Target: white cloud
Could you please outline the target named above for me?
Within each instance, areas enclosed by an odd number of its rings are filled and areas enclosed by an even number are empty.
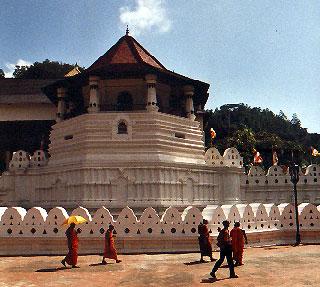
[[[28,66],[32,65],[32,63],[22,59],[18,59],[18,60],[15,64],[11,63],[6,63],[5,65],[6,67],[4,71],[6,79],[7,78],[11,78],[13,77],[13,73],[15,69],[16,66]]]
[[[126,6],[120,7],[120,20],[122,24],[128,24],[130,30],[130,34],[138,35],[145,31],[150,31],[151,29],[155,29],[162,33],[169,31],[171,27],[171,22],[168,18],[166,9],[163,0],[135,0],[135,5],[133,8]]]

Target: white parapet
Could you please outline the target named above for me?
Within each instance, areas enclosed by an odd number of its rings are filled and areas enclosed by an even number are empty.
[[[86,224],[77,225],[77,230],[79,227],[83,230],[79,236],[80,242],[80,254],[89,253],[100,253],[103,249],[104,233],[110,224],[115,225],[116,237],[116,242],[120,252],[151,252],[198,251],[197,228],[203,217],[209,221],[209,228],[222,227],[222,221],[226,219],[231,221],[231,229],[234,221],[241,221],[242,227],[246,230],[249,241],[249,245],[290,244],[295,240],[294,212],[292,204],[285,203],[280,205],[270,204],[252,203],[241,205],[207,206],[201,214],[199,209],[193,206],[187,207],[182,213],[172,206],[167,209],[160,219],[159,215],[151,206],[145,209],[139,220],[131,208],[125,207],[116,219],[104,206],[91,214],[86,208],[80,207],[74,210],[72,214],[81,214],[88,219],[87,229]],[[65,209],[61,207],[55,207],[48,212],[40,207],[33,207],[27,211],[20,207],[2,207],[0,221],[0,240],[1,244],[0,255],[55,254],[62,254],[66,252],[66,246],[65,231],[67,227],[61,225],[68,216]],[[317,207],[308,203],[303,203],[298,206],[298,211],[301,228],[302,242],[307,243],[319,243],[320,225],[320,213]],[[216,230],[212,230],[213,243],[217,234]],[[248,223],[253,226],[248,228]]]

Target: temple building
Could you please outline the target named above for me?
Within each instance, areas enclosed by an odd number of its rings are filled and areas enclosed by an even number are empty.
[[[0,128],[7,127],[6,133],[19,134],[21,138],[11,137],[7,141],[1,138],[7,169],[0,178],[0,206],[11,206],[52,208],[59,205],[69,210],[81,206],[94,210],[104,206],[116,213],[128,205],[138,213],[150,205],[160,212],[171,205],[181,209],[191,205],[203,208],[211,205],[247,202],[289,202],[291,188],[287,174],[281,174],[277,171],[277,181],[271,181],[274,172],[269,172],[269,184],[263,173],[252,170],[247,176],[244,171],[241,155],[235,148],[228,148],[222,156],[214,147],[204,151],[203,111],[208,98],[209,84],[178,74],[167,69],[127,32],[122,38],[88,68],[80,73],[76,70],[71,71],[63,79],[41,83],[37,82],[38,88],[30,88],[29,97],[21,91],[4,98],[0,88],[0,109],[7,113],[5,118],[0,112]],[[310,202],[317,202],[316,186],[308,186]],[[43,147],[43,138],[48,142],[48,155]],[[8,151],[15,151],[9,163]],[[25,130],[19,126],[20,121],[26,126]]]
[[[179,206],[213,200],[216,187],[212,168],[206,165],[204,156],[203,109],[207,101],[209,84],[180,75],[167,69],[127,32],[122,38],[82,73],[73,72],[63,79],[49,83],[41,89],[51,109],[53,104],[56,110],[55,122],[50,133],[49,158],[40,148],[32,153],[24,147],[14,153],[7,171],[3,175],[0,182],[1,200],[6,205],[38,206],[49,207],[60,205],[70,208],[79,205],[85,205],[92,208],[107,205],[112,208],[122,208],[127,205],[141,207],[148,205],[159,206],[168,206],[173,204]],[[50,109],[50,119],[44,118],[42,122],[53,119]]]

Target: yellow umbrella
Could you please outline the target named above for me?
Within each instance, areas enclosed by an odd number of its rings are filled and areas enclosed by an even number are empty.
[[[84,223],[88,221],[84,218],[84,217],[76,215],[73,215],[71,216],[67,219],[64,221],[62,225],[70,225],[71,223],[78,224]]]

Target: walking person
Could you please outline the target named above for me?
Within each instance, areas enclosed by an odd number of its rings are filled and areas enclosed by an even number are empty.
[[[122,261],[117,259],[117,251],[115,247],[113,231],[114,230],[114,226],[111,224],[110,224],[108,229],[105,233],[105,242],[104,253],[102,261],[102,264],[107,264],[106,260],[105,259],[107,258],[116,260],[116,263],[120,263]]]
[[[207,225],[208,223],[209,222],[205,219],[202,220],[204,221],[200,223],[198,227],[199,238],[198,236],[200,250],[201,256],[200,262],[204,262],[203,257],[204,256],[209,256],[211,262],[215,260],[213,259],[212,254],[212,242],[211,242],[209,230]]]
[[[230,232],[230,235],[232,239],[232,244],[233,258],[235,261],[235,266],[238,266],[243,265],[243,262],[244,244],[247,244],[247,237],[245,233],[245,231],[240,228],[240,222],[235,222],[234,227]]]
[[[215,274],[218,269],[221,265],[226,257],[230,273],[230,278],[238,278],[234,271],[234,265],[232,257],[232,247],[228,229],[230,224],[229,221],[223,221],[222,223],[224,227],[220,232],[217,239],[217,244],[219,248],[220,246],[220,257],[218,261],[215,264],[210,274],[214,280],[215,278],[216,280],[216,276]]]
[[[78,244],[79,240],[78,239],[77,232],[75,229],[75,223],[71,223],[65,233],[67,238],[68,247],[69,251],[65,258],[60,262],[65,266],[66,266],[66,263],[72,266],[72,268],[79,268],[77,265],[76,267],[78,255]]]

